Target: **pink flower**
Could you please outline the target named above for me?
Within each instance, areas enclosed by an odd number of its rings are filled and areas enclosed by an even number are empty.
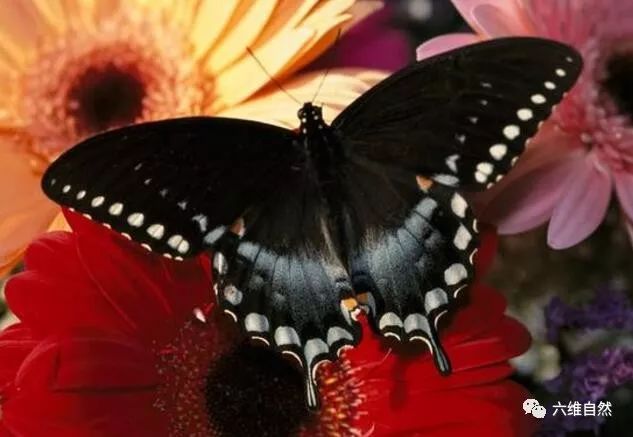
[[[561,249],[575,245],[591,235],[604,218],[613,192],[618,200],[630,234],[633,239],[633,86],[630,79],[633,75],[633,2],[618,0],[451,0],[477,34],[452,34],[430,40],[418,48],[418,59],[483,39],[515,35],[531,35],[559,40],[574,46],[582,53],[585,63],[584,70],[576,86],[556,109],[553,115],[536,136],[509,176],[496,186],[476,199],[483,219],[497,224],[500,233],[510,234],[522,232],[549,222],[548,242],[551,247]]]

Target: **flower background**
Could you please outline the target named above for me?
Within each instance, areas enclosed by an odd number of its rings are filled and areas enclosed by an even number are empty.
[[[528,388],[544,406],[560,402],[608,399],[614,404],[613,417],[607,420],[550,418],[542,427],[543,436],[584,435],[622,436],[624,431],[633,429],[633,418],[629,413],[633,408],[633,270],[631,262],[630,196],[633,186],[620,177],[614,186],[588,179],[587,185],[592,191],[602,190],[592,198],[576,198],[566,203],[570,215],[583,213],[583,199],[592,206],[598,201],[603,209],[592,215],[592,221],[569,229],[548,221],[552,217],[562,215],[553,211],[553,202],[561,200],[547,198],[544,205],[529,197],[522,197],[527,175],[547,189],[561,177],[559,172],[547,172],[552,168],[537,151],[519,162],[515,178],[509,177],[489,195],[477,200],[484,216],[507,235],[499,239],[499,253],[487,276],[487,282],[505,294],[510,312],[527,326],[533,338],[529,351],[514,361],[514,380]],[[360,67],[393,70],[407,63],[420,43],[428,53],[442,50],[449,45],[461,45],[474,39],[525,33],[559,37],[549,33],[563,19],[568,19],[573,10],[567,8],[573,1],[560,0],[561,9],[549,9],[545,1],[467,0],[410,0],[389,0],[387,8],[348,31],[337,46],[318,56],[328,45],[314,41],[315,51],[308,50],[288,71],[298,73],[284,81],[284,85],[295,97],[310,96],[325,68],[334,67],[322,96],[331,99],[332,107],[344,107],[351,97],[380,78],[371,70],[349,70]],[[266,119],[282,124],[294,123],[295,104],[275,88],[266,88],[263,93],[236,97],[210,111],[224,115]],[[582,90],[571,94],[573,99],[558,115],[579,140],[586,130],[594,136],[592,159],[604,157],[607,149],[625,161],[628,154],[609,143],[608,148],[596,143],[600,128],[573,111],[597,103],[582,101],[591,90],[602,89],[586,75]],[[28,211],[30,231],[13,245],[0,247],[1,264],[20,271],[19,257],[26,243],[52,223],[55,229],[65,228],[63,221],[52,222],[56,213],[43,204],[41,214],[31,209],[33,204],[26,201],[18,212]],[[611,9],[610,24],[619,31],[618,37],[633,40],[633,22],[629,11],[619,10],[622,18],[618,20],[617,7],[627,2],[581,0],[587,9],[597,14]],[[523,19],[510,20],[522,11],[523,4],[542,14],[532,14],[530,19],[541,25],[529,27]],[[166,115],[201,111],[199,96],[191,96],[192,107],[172,108]],[[1,176],[7,178],[0,189],[0,198],[15,189],[10,183],[9,164]],[[596,36],[584,27],[585,33],[577,32],[569,42],[582,44]],[[616,113],[609,122],[631,123],[629,116],[610,106]],[[9,222],[1,215],[0,238],[13,232]],[[0,107],[0,139],[6,139],[6,120]],[[14,320],[1,301],[4,327]],[[546,130],[541,143],[557,147],[568,144],[554,143]],[[570,19],[566,28],[573,30],[585,25],[583,21]],[[346,12],[343,6],[331,14],[334,23]],[[340,99],[336,96],[339,89],[353,89],[352,93]],[[331,28],[324,24],[323,34],[332,39]],[[161,117],[146,111],[140,119]],[[565,167],[565,175],[584,171]],[[448,34],[457,34],[438,41],[431,38]],[[503,9],[502,4],[518,5],[518,9]],[[605,53],[596,48],[596,60]],[[633,52],[624,52],[633,64]],[[0,167],[9,162],[4,155]],[[1,210],[0,214],[10,214],[14,211]],[[188,19],[183,11],[179,19]],[[261,70],[243,74],[261,74]]]

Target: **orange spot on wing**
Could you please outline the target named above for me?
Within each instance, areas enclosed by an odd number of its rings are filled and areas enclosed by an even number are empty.
[[[421,190],[426,191],[428,191],[431,187],[433,185],[433,181],[429,179],[422,176],[416,176],[416,179],[419,186]]]

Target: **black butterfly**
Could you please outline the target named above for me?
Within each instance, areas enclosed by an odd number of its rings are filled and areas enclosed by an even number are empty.
[[[248,335],[296,358],[305,370],[308,405],[318,406],[315,372],[319,362],[336,359],[342,348],[359,344],[361,331],[354,315],[365,306],[377,331],[403,342],[419,340],[428,343],[440,372],[450,373],[450,364],[438,340],[437,321],[452,305],[458,292],[471,282],[477,242],[476,221],[458,189],[485,189],[509,171],[538,126],[573,85],[581,69],[582,59],[572,48],[552,41],[532,38],[509,38],[489,41],[458,49],[414,64],[394,74],[357,99],[327,126],[318,107],[306,102],[299,111],[300,127],[297,132],[252,121],[212,117],[183,118],[131,126],[94,136],[68,151],[50,166],[43,179],[43,190],[56,202],[71,207],[108,226],[151,250],[177,260],[211,250],[216,278],[215,293],[220,306],[246,329]]]

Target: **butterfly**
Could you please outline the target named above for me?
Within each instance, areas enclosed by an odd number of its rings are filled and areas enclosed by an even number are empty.
[[[150,122],[117,129],[89,138],[63,154],[47,170],[42,181],[43,191],[53,200],[111,228],[152,251],[177,260],[208,252],[213,256],[214,292],[220,308],[240,324],[249,337],[296,359],[304,369],[307,405],[315,409],[319,403],[315,369],[325,360],[336,360],[341,351],[361,342],[361,329],[356,317],[364,309],[374,330],[399,342],[426,342],[441,373],[451,373],[450,363],[438,337],[438,319],[454,307],[459,292],[471,283],[478,242],[477,221],[460,191],[487,189],[512,168],[528,141],[575,82],[583,65],[576,50],[554,41],[523,37],[492,40],[457,49],[416,63],[398,71],[359,97],[328,125],[319,106],[307,102],[298,110],[299,128],[295,131],[253,121],[215,117],[193,117]]]

